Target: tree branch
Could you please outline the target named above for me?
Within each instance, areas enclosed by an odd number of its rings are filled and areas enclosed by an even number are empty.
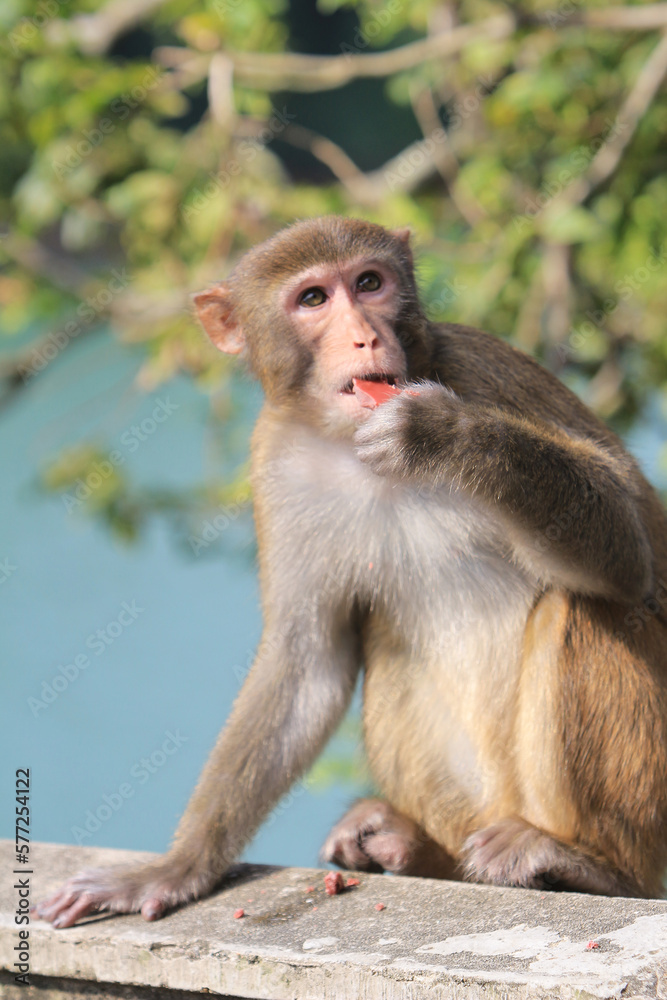
[[[565,20],[571,24],[580,24],[592,27],[601,27],[607,29],[630,30],[647,30],[665,28],[667,24],[667,3],[662,2],[628,7],[611,7],[574,12],[570,15],[566,15]]]
[[[631,90],[619,111],[610,132],[610,139],[599,149],[584,174],[572,181],[565,190],[555,201],[554,209],[560,209],[565,204],[581,204],[604,182],[615,172],[642,119],[648,110],[667,74],[667,30],[656,47],[640,72]]]
[[[313,56],[301,54],[226,52],[227,57],[234,63],[236,80],[270,90],[319,91],[340,87],[357,78],[384,77],[421,65],[426,61],[451,55],[476,41],[502,39],[511,35],[516,27],[515,17],[508,13],[490,18],[477,24],[460,26],[388,51],[369,53],[346,53],[339,56]]]
[[[331,140],[305,127],[289,124],[279,138],[298,148],[305,149],[328,168],[353,199],[364,204],[376,204],[382,195],[370,180],[368,175],[359,169],[343,149]]]
[[[112,45],[116,38],[151,14],[156,9],[164,4],[167,0],[112,0],[103,9],[93,14],[76,16],[68,20],[58,18],[51,20],[45,29],[46,35],[50,42],[60,45],[72,41],[87,55],[98,55],[104,52]]]
[[[433,153],[433,165],[443,180],[447,193],[463,218],[471,228],[486,217],[486,213],[476,200],[458,189],[456,181],[459,170],[459,162],[451,147],[446,129],[440,121],[436,104],[430,87],[426,87],[411,95],[412,108],[425,139],[439,131],[443,134],[441,144],[435,146]]]
[[[30,272],[45,277],[55,286],[80,297],[85,285],[95,280],[94,276],[89,274],[72,261],[61,255],[53,252],[40,243],[12,233],[3,240],[0,248],[7,256]]]

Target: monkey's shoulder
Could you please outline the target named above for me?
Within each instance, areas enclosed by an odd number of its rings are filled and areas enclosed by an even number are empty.
[[[475,328],[453,323],[431,325],[433,348],[432,360],[434,376],[452,389],[466,401],[483,405],[492,405],[560,427],[610,446],[615,450],[624,450],[621,441],[560,379],[530,355],[496,336]]]

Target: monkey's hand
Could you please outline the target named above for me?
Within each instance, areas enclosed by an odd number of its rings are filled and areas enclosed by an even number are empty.
[[[407,387],[416,391],[404,393],[378,407],[354,435],[358,457],[377,475],[408,479],[431,474],[437,478],[444,473],[443,460],[448,452],[447,441],[457,439],[471,422],[467,405],[447,387],[431,382],[421,382]]]
[[[54,895],[35,906],[34,911],[39,918],[49,921],[57,928],[69,928],[80,918],[99,912],[126,913],[139,912],[148,922],[157,919],[170,909],[208,894],[219,880],[218,876],[178,862],[167,855],[153,862],[131,866],[120,866],[107,869],[87,869],[68,880]]]

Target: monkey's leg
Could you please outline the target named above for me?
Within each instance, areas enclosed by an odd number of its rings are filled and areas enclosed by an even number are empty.
[[[495,885],[582,892],[612,896],[642,896],[643,894],[632,880],[577,848],[567,845],[522,820],[515,818],[502,821],[477,832],[467,839],[464,849],[466,879]]]
[[[397,874],[441,878],[461,878],[455,860],[414,822],[380,799],[367,799],[357,802],[333,828],[321,851],[322,859],[346,869],[376,872],[389,871]]]

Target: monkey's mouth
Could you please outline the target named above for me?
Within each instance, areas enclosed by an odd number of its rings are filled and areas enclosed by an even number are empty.
[[[392,386],[396,384],[398,377],[387,373],[368,373],[355,376],[353,377],[361,381],[369,381],[383,383]],[[354,394],[354,379],[352,378],[338,391],[342,394]]]

